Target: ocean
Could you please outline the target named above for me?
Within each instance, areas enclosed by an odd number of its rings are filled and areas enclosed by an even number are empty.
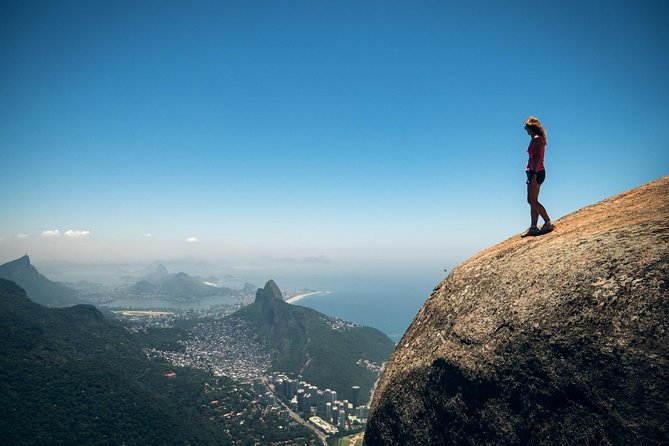
[[[352,322],[373,327],[385,333],[397,344],[434,288],[446,273],[423,277],[371,276],[352,282],[347,278],[334,282],[331,286],[318,290],[326,292],[308,296],[299,300],[294,304],[308,307],[330,316],[334,316]]]
[[[397,343],[411,323],[413,319],[436,285],[446,276],[445,272],[437,267],[427,268],[409,267],[402,269],[396,267],[384,269],[320,268],[293,268],[262,269],[258,271],[247,271],[234,278],[226,278],[224,286],[241,287],[247,281],[262,287],[267,280],[273,279],[282,290],[295,289],[307,289],[319,291],[320,293],[302,298],[294,304],[311,308],[327,315],[375,328],[383,332]],[[219,297],[201,299],[197,302],[179,303],[147,299],[121,299],[106,305],[134,308],[153,308],[204,309],[221,302]]]

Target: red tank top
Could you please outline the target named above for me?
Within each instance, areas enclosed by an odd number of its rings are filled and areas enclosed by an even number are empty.
[[[544,161],[545,143],[543,139],[539,136],[532,138],[528,147],[527,151],[529,156],[528,162],[526,167],[526,171],[530,171],[534,168],[535,156],[538,160],[536,171],[545,170],[544,165]]]

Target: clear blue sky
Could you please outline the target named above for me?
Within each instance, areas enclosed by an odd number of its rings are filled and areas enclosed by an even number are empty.
[[[414,264],[459,261],[482,248],[524,230],[530,221],[523,176],[528,138],[523,129],[525,117],[536,114],[548,128],[547,179],[540,196],[554,220],[581,207],[669,173],[669,1],[492,2],[468,1],[218,1],[211,2],[71,1],[4,1],[0,18],[0,262],[28,252],[34,257],[77,260],[195,256],[316,256]]]

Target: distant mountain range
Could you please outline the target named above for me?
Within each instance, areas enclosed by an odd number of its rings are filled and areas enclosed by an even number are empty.
[[[60,282],[52,281],[38,271],[27,254],[20,258],[0,265],[0,277],[15,282],[24,288],[33,301],[51,307],[56,307],[72,305],[80,303],[105,302],[109,295],[124,295],[128,297],[148,297],[162,299],[167,301],[196,302],[201,298],[218,296],[222,298],[221,303],[241,303],[246,304],[253,299],[253,293],[257,287],[247,283],[241,291],[217,285],[218,279],[212,276],[206,279],[191,276],[183,272],[170,273],[163,264],[156,264],[146,269],[140,279],[130,286],[116,289],[111,287],[99,297],[100,291],[96,289],[95,298],[91,298],[91,284],[94,289],[96,285],[85,282],[72,283],[67,285]]]
[[[341,399],[352,399],[351,386],[360,385],[362,401],[367,401],[378,374],[367,367],[365,361],[374,362],[379,366],[390,357],[395,347],[394,342],[380,331],[370,327],[361,326],[327,316],[312,309],[284,302],[281,292],[275,282],[270,279],[263,289],[258,289],[255,302],[239,310],[229,317],[242,319],[254,329],[273,354],[272,370],[302,375],[305,380],[323,389],[328,388],[336,390]]]
[[[49,306],[61,306],[70,305],[81,302],[78,296],[77,291],[59,282],[55,282],[50,280],[40,273],[31,263],[28,255],[24,255],[23,257],[0,265],[0,278],[10,280],[15,282],[25,290],[34,302]]]
[[[104,316],[94,306],[80,304],[64,308],[48,308],[32,301],[29,296],[38,296],[40,301],[53,306],[77,303],[76,292],[62,284],[48,280],[24,257],[0,266],[0,275],[13,278],[30,289],[29,293],[12,280],[0,279],[0,370],[4,371],[0,384],[0,407],[5,408],[0,416],[1,442],[14,445],[61,444],[234,444],[239,438],[259,441],[301,439],[296,444],[308,444],[313,433],[298,425],[287,425],[275,415],[264,415],[262,424],[256,421],[257,395],[240,389],[239,384],[225,377],[216,377],[204,371],[171,365],[167,361],[147,358],[145,350],[160,344],[168,344],[173,334],[186,334],[183,328],[165,329],[148,337],[128,331],[119,323]],[[336,390],[340,399],[352,399],[351,385],[361,386],[361,403],[366,401],[379,373],[368,366],[373,362],[378,366],[388,359],[395,344],[380,331],[326,316],[311,309],[286,303],[275,283],[271,281],[257,291],[255,301],[228,317],[243,319],[272,355],[272,369],[294,375],[320,387]],[[192,296],[225,293],[231,290],[207,285],[184,273],[171,274],[164,268],[158,268],[143,282],[152,293],[160,292],[167,296]],[[249,423],[227,422],[226,413],[247,414]],[[211,405],[213,400],[225,402],[225,412]],[[256,288],[246,284],[246,292]]]
[[[231,296],[235,295],[234,290],[227,288],[217,286],[212,282],[207,282],[202,279],[193,277],[183,272],[174,274],[170,274],[163,264],[158,264],[155,269],[144,276],[137,282],[126,289],[127,293],[133,295],[149,295],[170,300],[178,299],[184,301],[195,300],[199,298],[211,296]]]
[[[141,280],[151,282],[149,283],[157,284],[166,279],[169,275],[167,268],[162,264],[158,264],[151,270],[149,270],[147,274],[141,278]]]

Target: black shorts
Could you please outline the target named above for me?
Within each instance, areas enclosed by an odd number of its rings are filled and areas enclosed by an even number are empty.
[[[536,179],[538,184],[540,185],[544,182],[546,175],[546,170],[542,170],[537,172],[536,173],[537,178]],[[531,175],[532,175],[530,171],[526,171],[527,179],[526,184],[530,184]]]

